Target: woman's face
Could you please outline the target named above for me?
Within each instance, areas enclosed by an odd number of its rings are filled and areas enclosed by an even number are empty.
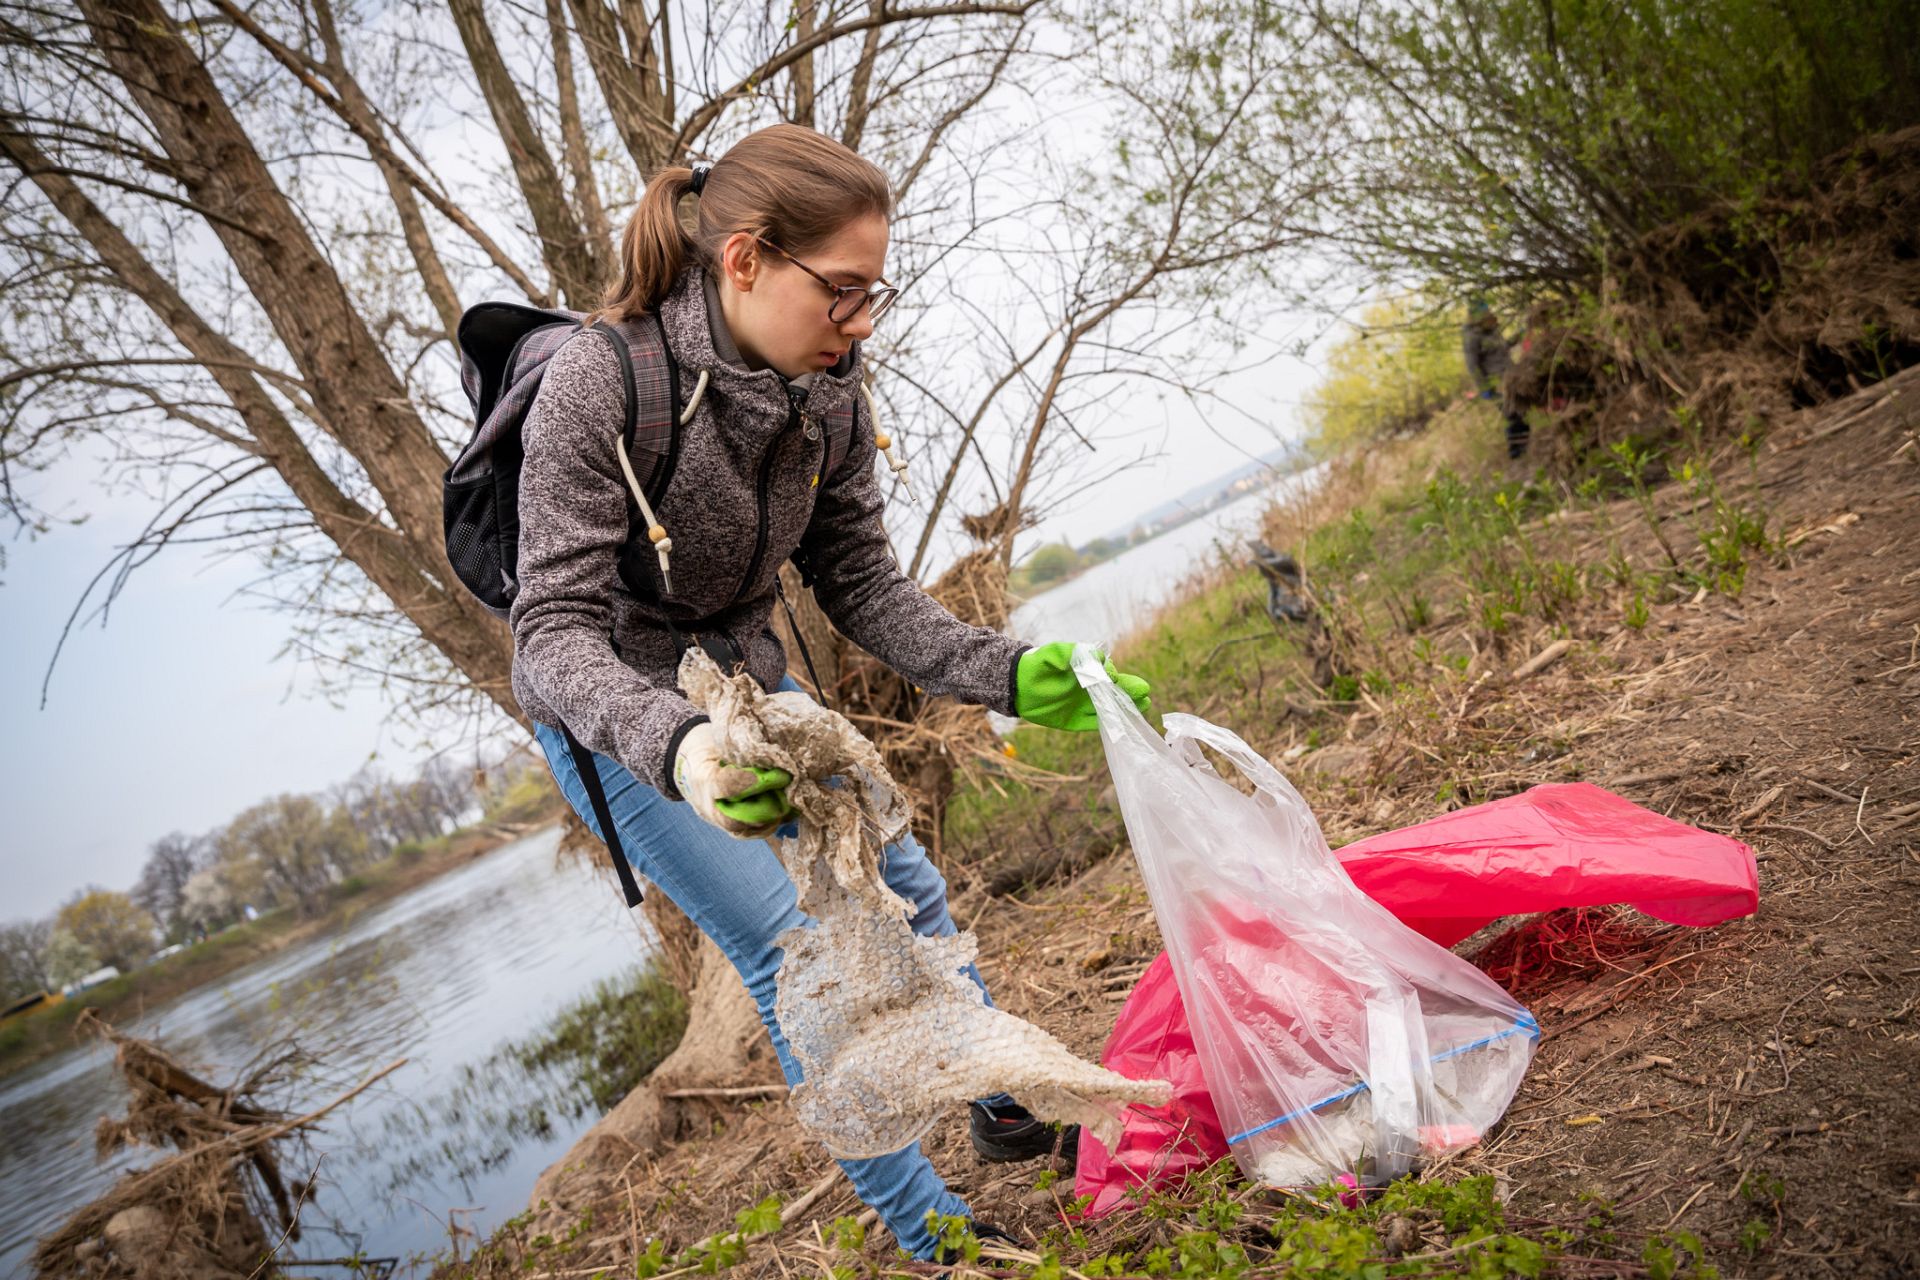
[[[837,296],[812,276],[747,233],[736,233],[721,248],[721,301],[730,332],[750,368],[772,368],[789,379],[832,367],[855,341],[865,340],[874,330],[866,305],[845,321],[837,324],[828,317]],[[884,216],[869,213],[843,226],[824,243],[795,254],[802,263],[837,285],[872,287],[883,274],[890,229]]]

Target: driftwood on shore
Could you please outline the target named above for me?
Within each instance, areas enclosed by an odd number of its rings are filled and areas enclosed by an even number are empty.
[[[267,1046],[224,1087],[210,1083],[153,1042],[124,1034],[87,1010],[78,1024],[115,1047],[115,1068],[132,1094],[124,1115],[102,1117],[96,1129],[96,1152],[102,1160],[131,1145],[174,1149],[174,1154],[123,1174],[106,1190],[38,1242],[31,1259],[35,1277],[146,1280],[251,1280],[276,1274],[270,1259],[281,1244],[298,1239],[300,1210],[311,1193],[315,1162],[289,1160],[304,1153],[301,1137],[329,1113],[405,1062],[393,1062],[321,1108],[300,1114],[272,1105],[314,1061],[294,1044],[283,1041]]]

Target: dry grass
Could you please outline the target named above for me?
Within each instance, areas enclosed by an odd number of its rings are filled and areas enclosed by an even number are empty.
[[[268,1271],[270,1256],[279,1245],[300,1239],[299,1217],[319,1165],[302,1137],[331,1111],[401,1064],[395,1062],[325,1106],[300,1115],[270,1100],[287,1097],[314,1065],[314,1058],[287,1041],[269,1045],[226,1086],[211,1084],[153,1042],[121,1033],[89,1011],[79,1025],[115,1047],[114,1066],[131,1094],[125,1115],[100,1119],[95,1144],[102,1160],[127,1147],[173,1148],[174,1153],[126,1174],[37,1243],[31,1260],[36,1277],[147,1280],[252,1280]],[[287,1167],[306,1170],[289,1178]]]

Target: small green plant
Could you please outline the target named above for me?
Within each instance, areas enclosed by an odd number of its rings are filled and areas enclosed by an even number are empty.
[[[1682,570],[1681,562],[1668,537],[1648,481],[1649,471],[1655,460],[1654,448],[1637,439],[1617,441],[1610,446],[1607,461],[1611,468],[1628,486],[1646,524],[1676,573]]]
[[[970,1218],[958,1215],[943,1215],[930,1210],[926,1218],[927,1229],[939,1242],[939,1246],[945,1256],[951,1259],[963,1259],[970,1263],[978,1260],[982,1244],[973,1232]]]
[[[1704,1247],[1698,1236],[1690,1232],[1676,1232],[1671,1235],[1657,1234],[1649,1237],[1643,1246],[1641,1259],[1651,1280],[1717,1280],[1719,1270],[1706,1262]]]
[[[670,1261],[661,1240],[655,1238],[649,1240],[646,1248],[636,1259],[634,1273],[636,1280],[649,1280],[668,1269]]]
[[[1499,637],[1531,615],[1553,621],[1585,593],[1586,575],[1578,566],[1541,555],[1531,525],[1552,506],[1548,493],[1534,486],[1485,487],[1472,484],[1450,470],[1444,470],[1427,483],[1422,507],[1415,516],[1415,528],[1437,535],[1445,564],[1459,574],[1466,591],[1466,605],[1484,633]]]
[[[1636,631],[1643,630],[1650,620],[1650,608],[1645,589],[1636,587],[1626,608],[1624,618],[1625,624]]]
[[[849,1215],[843,1215],[835,1219],[827,1232],[827,1236],[833,1248],[845,1251],[858,1252],[864,1248],[866,1241],[866,1229],[857,1218]]]
[[[782,1224],[781,1201],[777,1195],[770,1195],[751,1208],[738,1211],[735,1216],[738,1233],[744,1237],[766,1234],[779,1229]]]
[[[1702,566],[1686,575],[1692,583],[1734,598],[1742,592],[1750,556],[1772,550],[1765,515],[1731,500],[1717,479],[1698,417],[1683,406],[1676,414],[1688,451],[1675,476],[1686,487],[1690,500],[1690,521],[1701,550]],[[1749,430],[1742,438],[1751,459],[1757,451],[1758,434]]]

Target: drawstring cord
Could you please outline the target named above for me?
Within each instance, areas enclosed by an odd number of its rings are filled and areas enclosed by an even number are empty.
[[[888,433],[880,429],[877,405],[869,386],[863,380],[858,386],[866,402],[871,420],[874,424],[876,447],[882,451],[891,470],[911,501],[917,505],[917,498],[912,488],[908,472],[908,463],[898,442]]]
[[[709,385],[710,373],[706,368],[699,371],[696,384],[686,407],[679,416],[679,424],[683,427],[690,423]]]
[[[630,489],[648,526],[647,535],[656,552],[662,575],[663,593],[671,594],[670,559],[673,544],[664,526],[658,521],[634,472],[622,437],[616,436],[617,454],[620,465]]]
[[[630,489],[647,524],[647,535],[656,552],[662,576],[663,593],[671,594],[670,557],[673,547],[672,539],[654,513],[632,467],[623,438],[616,437],[619,463]],[[710,372],[704,369],[699,372],[696,384],[686,407],[679,415],[679,424],[684,427],[691,421],[701,402],[710,383]]]

